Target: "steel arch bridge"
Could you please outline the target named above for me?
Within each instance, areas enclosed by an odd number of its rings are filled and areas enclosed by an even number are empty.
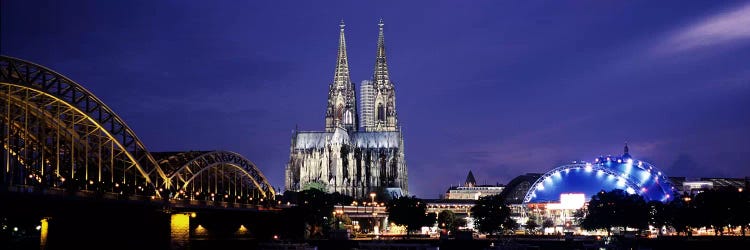
[[[273,199],[275,192],[265,177],[255,164],[238,153],[226,151],[195,151],[191,152],[182,152],[171,155],[160,161],[160,165],[169,170],[170,192],[173,198],[180,199],[216,200],[227,201],[253,201],[258,199],[269,198]]]
[[[0,159],[2,166],[0,183],[4,189],[42,190],[51,189],[102,192],[127,195],[141,195],[159,197],[163,199],[198,199],[215,200],[215,196],[234,196],[235,200],[267,197],[273,200],[275,192],[257,166],[237,153],[218,151],[192,152],[167,154],[159,153],[164,159],[157,158],[147,150],[131,128],[103,102],[79,84],[60,74],[42,66],[15,58],[0,56],[0,138],[2,144]],[[182,164],[177,167],[172,166],[179,157]],[[187,190],[196,195],[188,195]]]

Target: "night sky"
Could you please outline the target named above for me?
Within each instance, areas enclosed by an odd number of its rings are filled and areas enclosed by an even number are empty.
[[[593,161],[598,155],[619,154],[627,141],[634,157],[650,162],[671,176],[702,177],[750,177],[750,2],[716,1],[474,1],[469,5],[456,1],[341,1],[270,1],[266,3],[245,1],[39,1],[2,0],[0,53],[44,65],[84,85],[122,117],[151,151],[224,150],[239,152],[257,164],[274,187],[282,188],[292,132],[296,126],[303,130],[323,130],[328,86],[333,80],[340,19],[344,19],[352,80],[356,85],[371,77],[375,61],[378,19],[383,18],[390,75],[396,86],[398,118],[403,128],[411,194],[424,198],[436,198],[450,186],[462,182],[471,169],[480,184],[506,183],[522,173],[547,171],[560,164],[576,160]]]

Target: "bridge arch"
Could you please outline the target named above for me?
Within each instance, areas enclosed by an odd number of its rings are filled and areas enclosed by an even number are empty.
[[[237,153],[228,151],[206,151],[202,152],[192,152],[182,153],[177,157],[170,157],[173,162],[165,169],[173,169],[168,176],[169,181],[179,196],[201,199],[211,199],[217,197],[223,200],[243,200],[250,201],[261,198],[274,199],[275,191],[266,178],[254,163]],[[167,166],[168,159],[162,161],[162,166]]]
[[[253,162],[236,153],[225,151],[195,151],[179,153],[150,153],[129,126],[104,103],[81,85],[58,73],[37,64],[5,56],[0,56],[0,140],[2,148],[0,155],[0,187],[23,190],[28,187],[32,190],[50,188],[97,191],[123,194],[150,195],[169,199],[188,195],[185,191],[189,189],[210,190],[212,194],[217,194],[274,199],[275,192],[266,178]],[[207,184],[213,184],[212,190]]]
[[[22,60],[0,55],[0,117],[3,121],[0,125],[2,145],[3,182],[8,186],[17,185],[53,187],[71,185],[84,189],[102,189],[115,192],[128,186],[145,192],[164,183],[166,175],[129,126],[103,102],[81,85],[66,77],[43,66]]]

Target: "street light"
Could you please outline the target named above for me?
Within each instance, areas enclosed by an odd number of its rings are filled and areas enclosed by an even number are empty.
[[[371,192],[370,195],[372,202],[373,204],[375,202],[374,199],[376,195],[376,193],[375,192]]]

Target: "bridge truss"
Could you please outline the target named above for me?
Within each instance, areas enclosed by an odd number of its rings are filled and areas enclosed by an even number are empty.
[[[169,167],[169,160],[159,160],[148,151],[129,126],[103,102],[79,84],[60,74],[37,64],[0,55],[0,139],[2,143],[0,181],[5,189],[21,188],[39,190],[52,189],[103,192],[161,197],[167,199],[212,199],[211,194],[233,196],[246,199],[264,197],[274,198],[275,193],[265,177],[253,163],[236,153],[220,151],[206,152],[187,160],[177,168],[170,168],[166,171],[161,167]],[[199,195],[187,195],[188,189],[191,193]]]

